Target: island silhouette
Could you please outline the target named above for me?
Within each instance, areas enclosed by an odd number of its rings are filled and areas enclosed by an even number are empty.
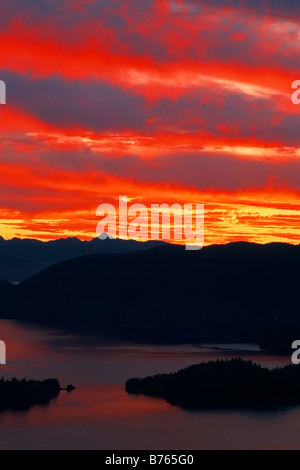
[[[58,396],[61,390],[65,390],[70,392],[76,388],[72,385],[68,385],[65,389],[61,388],[58,379],[47,379],[42,381],[34,380],[29,380],[23,379],[19,380],[15,378],[8,380],[1,378],[0,381],[0,413],[6,410],[21,411],[25,411],[36,405],[46,405],[50,403],[50,401]]]
[[[299,367],[291,365],[271,370],[262,367],[250,361],[245,361],[241,359],[234,359],[230,360],[220,360],[212,362],[196,364],[172,374],[161,374],[150,377],[129,379],[124,386],[128,394],[145,395],[165,399],[169,404],[187,409],[272,409],[300,404],[300,371]]]

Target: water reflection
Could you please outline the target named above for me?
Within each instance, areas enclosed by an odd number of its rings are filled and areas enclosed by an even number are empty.
[[[240,355],[270,367],[289,363],[291,359],[267,355],[252,345],[209,345],[157,346],[132,344],[110,341],[98,337],[71,335],[12,322],[0,321],[0,336],[7,344],[7,366],[0,366],[0,375],[42,379],[49,377],[57,377],[63,386],[72,383],[78,388],[70,394],[63,392],[47,407],[35,407],[24,413],[5,412],[0,417],[0,449],[7,449],[159,449],[245,449],[300,448],[300,431],[298,427],[300,408],[293,408],[283,411],[253,412],[245,411],[189,412],[166,404],[163,400],[127,395],[124,389],[124,383],[128,378],[172,371],[198,362]]]

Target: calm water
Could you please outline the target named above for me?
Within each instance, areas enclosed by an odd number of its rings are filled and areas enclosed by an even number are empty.
[[[300,407],[273,412],[189,412],[169,405],[162,400],[128,396],[124,390],[124,382],[131,377],[173,371],[201,361],[227,357],[240,356],[254,360],[269,367],[289,363],[290,359],[262,354],[255,346],[243,345],[210,347],[180,346],[153,346],[108,342],[99,338],[70,336],[13,322],[0,321],[0,339],[5,341],[7,346],[7,366],[0,366],[0,374],[5,377],[32,378],[44,379],[50,377],[58,377],[62,386],[72,383],[78,388],[70,394],[63,392],[50,405],[34,407],[27,412],[7,412],[0,414],[0,449],[103,449],[107,450],[136,449],[169,449],[173,450],[214,449],[300,449]]]

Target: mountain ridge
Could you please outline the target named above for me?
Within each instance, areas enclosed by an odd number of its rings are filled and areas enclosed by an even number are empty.
[[[24,239],[14,238],[10,240],[6,240],[0,237],[0,279],[12,282],[20,282],[50,266],[66,260],[85,255],[101,253],[116,253],[131,252],[149,249],[153,247],[162,245],[164,242],[158,241],[140,242],[132,240],[111,239],[101,240],[97,238],[87,241],[82,241],[76,237],[63,238],[45,242],[33,239]]]
[[[171,343],[188,343],[224,340],[251,341],[271,350],[290,352],[291,343],[300,336],[300,315],[297,309],[298,297],[300,254],[299,246],[283,244],[277,245],[272,244],[264,245],[234,243],[229,245],[210,246],[194,252],[186,251],[183,246],[168,245],[131,253],[87,255],[59,263],[9,289],[2,296],[3,313],[8,317],[61,328],[72,329],[83,332],[94,332],[133,341]]]

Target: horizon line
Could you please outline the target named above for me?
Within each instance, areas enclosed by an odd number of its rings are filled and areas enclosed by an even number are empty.
[[[180,246],[184,247],[184,242],[180,243],[176,243],[175,241],[158,239],[153,240],[151,239],[141,240],[137,240],[129,238],[126,239],[117,237],[116,238],[110,237],[103,240],[99,239],[97,236],[93,238],[91,237],[81,238],[77,236],[70,236],[57,238],[47,239],[43,239],[31,237],[13,237],[7,239],[0,234],[0,240],[7,242],[15,240],[26,241],[35,241],[39,242],[44,243],[54,242],[64,240],[78,240],[80,243],[87,242],[89,243],[98,239],[103,242],[108,241],[109,239],[117,241],[143,243],[155,242],[170,245]],[[236,240],[223,243],[216,243],[204,244],[203,248],[214,246],[225,246],[235,244],[244,244],[261,246],[274,245],[278,245],[299,246],[300,243],[292,243],[276,241],[263,243],[260,243],[247,240]]]

